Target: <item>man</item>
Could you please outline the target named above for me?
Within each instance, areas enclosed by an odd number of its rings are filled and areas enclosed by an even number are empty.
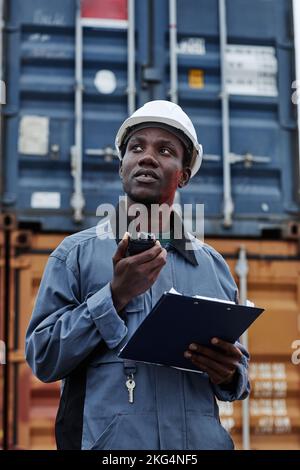
[[[35,374],[43,381],[49,382],[63,379],[63,390],[56,425],[57,448],[65,449],[232,449],[233,445],[231,438],[221,425],[215,397],[227,401],[244,399],[249,393],[247,369],[248,353],[237,343],[233,345],[214,337],[214,349],[194,344],[181,353],[204,373],[200,374],[167,367],[124,361],[117,354],[164,292],[172,287],[186,295],[202,295],[236,301],[237,289],[225,261],[215,250],[184,231],[181,239],[174,236],[176,214],[170,210],[168,221],[160,217],[153,221],[148,211],[148,220],[165,248],[157,241],[153,247],[137,255],[127,257],[128,234],[118,233],[120,227],[108,220],[95,227],[66,238],[50,257],[40,287],[31,321],[27,332],[26,357]],[[146,104],[123,123],[117,135],[116,146],[121,160],[120,175],[127,198],[126,206],[117,209],[124,212],[127,217],[134,203],[142,203],[149,209],[154,204],[165,204],[172,207],[176,189],[185,186],[200,167],[202,152],[192,122],[178,105],[165,101],[154,101]],[[135,385],[131,394],[128,383]],[[167,239],[163,240],[162,233],[167,233]],[[182,311],[182,323],[186,319]]]

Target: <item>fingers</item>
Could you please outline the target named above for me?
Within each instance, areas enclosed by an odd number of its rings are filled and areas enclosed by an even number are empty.
[[[151,261],[151,270],[150,272],[154,271],[157,269],[161,270],[160,269],[166,264],[167,255],[167,251],[163,248],[161,252],[156,258]]]
[[[186,351],[184,355],[186,358],[190,359],[192,363],[202,371],[209,375],[210,379],[213,383],[218,384],[227,381],[232,378],[235,372],[236,368],[234,365],[226,365],[226,366],[215,361],[214,360],[204,356],[200,356],[196,354],[192,354],[190,351]]]
[[[183,354],[187,358],[201,370],[209,375],[211,381],[216,384],[224,383],[231,380],[236,370],[242,356],[242,354],[240,350],[232,344],[214,337],[211,344],[215,345],[220,351],[194,343],[189,345],[189,350]]]
[[[162,260],[157,267],[150,271],[149,276],[151,282],[155,282],[161,270],[166,262],[166,254],[165,256],[163,252],[162,254],[158,256],[162,258]]]
[[[141,273],[145,280],[147,278],[150,283],[153,284],[157,278],[161,270],[166,263],[166,258],[167,254],[166,250],[163,250],[161,254],[159,255],[152,261],[136,267],[136,270]]]
[[[235,372],[236,367],[232,364],[228,365],[221,364],[208,357],[196,354],[192,354],[190,358],[194,364],[195,364],[202,370],[206,372],[209,370],[213,371],[213,372],[218,374],[223,377],[225,377]]]
[[[166,250],[161,246],[159,241],[156,241],[155,245],[151,248],[141,253],[131,256],[127,259],[128,263],[137,266],[156,260],[156,262],[151,267],[149,266],[152,270],[162,266],[166,262],[166,258],[167,254]],[[113,257],[113,264],[116,265],[121,259],[125,258],[128,245],[130,233],[126,232],[123,238],[119,244],[115,253]]]
[[[239,349],[237,354],[235,350],[233,354],[232,352],[224,354],[224,352],[220,347],[220,351],[194,343],[193,343],[189,345],[189,350],[203,355],[209,357],[217,362],[229,365],[233,363],[234,363],[236,366],[239,361],[242,354]]]
[[[161,246],[159,241],[156,241],[155,245],[151,248],[141,253],[134,255],[130,257],[132,263],[138,264],[138,265],[150,262],[158,256],[163,250]]]
[[[112,259],[114,265],[116,264],[122,259],[126,256],[126,251],[128,246],[129,238],[129,233],[127,232],[126,231],[122,239],[119,243],[117,247],[117,249]]]
[[[198,354],[208,357],[213,360],[221,364],[227,365],[230,366],[234,363],[236,366],[238,362],[238,360],[237,359],[231,356],[227,356],[222,352],[216,351],[210,348],[209,348],[194,343],[189,345],[189,350]]]
[[[238,348],[233,344],[225,341],[218,338],[212,338],[212,344],[216,346],[226,353],[228,355],[234,357],[238,360],[242,357],[242,353],[239,348]]]

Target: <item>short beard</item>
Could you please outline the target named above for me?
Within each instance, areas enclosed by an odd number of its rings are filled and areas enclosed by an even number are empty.
[[[134,194],[131,190],[126,188],[126,185],[123,184],[123,189],[124,191],[130,199],[132,201],[136,203],[141,203],[145,205],[146,206],[150,207],[151,204],[160,204],[161,202],[160,197],[158,194],[156,197],[150,196],[152,195],[146,196],[141,196]]]

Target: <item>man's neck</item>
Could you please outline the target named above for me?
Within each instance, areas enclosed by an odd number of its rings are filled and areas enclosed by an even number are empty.
[[[162,233],[169,233],[171,230],[171,222],[172,204],[164,203],[163,205],[157,204],[144,203],[132,201],[128,196],[126,200],[129,225],[134,223],[135,228],[136,226],[136,231],[142,231],[149,232],[157,234]],[[141,211],[138,210],[140,204]],[[158,210],[161,208],[163,210]]]

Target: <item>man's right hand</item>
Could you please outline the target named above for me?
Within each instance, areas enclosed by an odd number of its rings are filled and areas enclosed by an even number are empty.
[[[152,248],[133,256],[126,257],[126,252],[129,240],[129,235],[127,231],[123,238],[119,244],[113,259],[114,274],[111,283],[111,289],[113,302],[116,309],[119,312],[128,304],[130,300],[138,295],[143,293],[152,286],[166,262],[167,252],[158,241]]]

